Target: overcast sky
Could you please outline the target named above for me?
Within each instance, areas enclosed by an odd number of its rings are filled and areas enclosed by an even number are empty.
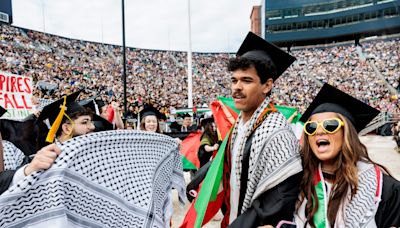
[[[13,0],[13,25],[66,37],[122,45],[122,31],[121,0]],[[125,0],[125,16],[126,46],[133,47],[166,50],[188,50],[188,0]],[[191,12],[192,50],[199,52],[236,52],[239,46],[250,28],[250,14],[253,5],[259,5],[262,0],[190,0]]]

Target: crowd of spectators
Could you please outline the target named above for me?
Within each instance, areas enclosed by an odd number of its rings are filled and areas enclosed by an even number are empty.
[[[399,101],[397,96],[391,92],[384,81],[377,74],[374,70],[372,65],[375,65],[382,76],[387,83],[400,93],[400,89],[399,85],[400,79],[400,49],[399,38],[387,41],[371,41],[363,43],[361,48],[349,45],[339,46],[335,46],[324,48],[312,48],[296,50],[291,53],[299,60],[287,71],[284,79],[277,80],[277,83],[280,90],[276,95],[276,100],[288,105],[299,107],[302,112],[318,91],[321,84],[325,82],[329,83],[367,103],[383,111],[399,113]],[[362,49],[362,52],[357,51],[358,48]]]
[[[16,74],[32,77],[36,86],[35,95],[47,99],[53,99],[85,87],[83,98],[98,95],[106,102],[117,102],[122,109],[123,101],[122,64],[122,51],[120,46],[75,40],[1,24],[0,43],[0,70]],[[279,104],[296,107],[303,112],[318,91],[323,82],[327,82],[375,107],[383,111],[399,113],[400,99],[388,88],[387,83],[400,93],[400,38],[361,42],[362,48],[351,45],[337,45],[329,47],[317,47],[296,49],[291,52],[298,60],[276,82],[273,94],[274,101]],[[187,106],[187,53],[183,52],[151,50],[127,48],[127,95],[129,115],[139,112],[141,107],[146,103],[151,104],[163,112],[168,112],[172,108],[183,108]],[[226,69],[226,62],[235,54],[223,53],[193,53],[193,104],[198,107],[205,107],[218,96],[230,96],[230,76]],[[384,78],[376,76],[380,73]]]

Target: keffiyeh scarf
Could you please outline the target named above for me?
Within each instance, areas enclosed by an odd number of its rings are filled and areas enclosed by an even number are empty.
[[[108,131],[90,134],[74,138],[60,145],[62,152],[50,169],[32,174],[12,187],[0,197],[0,227],[132,227],[169,227],[172,200],[170,194],[172,188],[177,189],[182,203],[185,198],[185,183],[183,178],[181,158],[177,143],[170,137],[155,133],[121,130],[119,131]]]
[[[266,191],[274,187],[286,179],[302,170],[301,159],[299,153],[299,143],[283,115],[278,112],[272,112],[264,119],[262,123],[255,131],[252,139],[248,173],[247,189],[242,208],[238,210],[242,213],[248,209],[256,198]],[[251,134],[254,126],[258,124],[259,117],[264,113],[270,103],[267,97],[254,113],[249,121],[249,126],[246,130],[244,138],[240,143],[238,153],[236,157],[232,158],[232,163],[235,162],[237,167],[235,171],[238,183],[240,182],[242,167],[242,158],[246,141]],[[232,133],[231,148],[234,144],[238,130],[238,124],[241,119],[240,114]]]
[[[44,107],[54,102],[54,101],[50,99],[41,98],[37,99],[39,100],[39,104],[37,108],[37,110],[41,111]]]
[[[358,172],[358,186],[357,191],[354,197],[350,200],[350,188],[348,192],[348,196],[344,201],[340,208],[336,217],[335,227],[376,227],[374,218],[381,200],[382,184],[383,177],[380,169],[376,166],[372,164],[359,161],[357,164]],[[317,227],[330,227],[329,223],[327,220],[327,213],[328,203],[327,186],[322,174],[320,165],[319,168],[316,172],[314,177],[315,187],[318,198],[319,206],[318,210],[314,216],[314,222]],[[299,209],[299,213],[295,215],[296,225],[303,228],[306,220],[305,215],[305,208],[307,201],[305,199]]]
[[[8,141],[4,140],[3,141],[3,150],[4,166],[4,170],[14,170],[18,168],[23,162],[25,156],[21,150],[17,148],[14,144]]]

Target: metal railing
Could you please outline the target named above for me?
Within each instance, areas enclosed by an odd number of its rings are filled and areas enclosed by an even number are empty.
[[[382,112],[376,116],[364,129],[359,132],[359,136],[361,136],[373,131],[387,123],[395,123],[400,121],[400,117],[398,114],[394,115],[390,115],[386,112]]]
[[[382,112],[376,116],[364,129],[359,132],[359,136],[365,135],[366,134],[382,126],[387,123],[387,114],[384,112]]]

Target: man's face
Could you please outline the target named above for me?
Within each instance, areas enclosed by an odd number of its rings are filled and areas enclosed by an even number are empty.
[[[183,121],[183,125],[187,127],[190,126],[191,126],[192,122],[191,117],[184,117]]]
[[[241,110],[243,114],[248,114],[251,116],[265,98],[267,93],[272,89],[273,84],[272,79],[268,79],[266,83],[261,84],[260,79],[254,67],[251,67],[245,70],[239,69],[233,72],[231,79],[231,84],[232,96],[234,100],[235,106],[238,110]]]
[[[73,137],[87,134],[94,131],[95,127],[92,121],[92,118],[88,115],[82,115],[84,116],[79,116],[78,118],[74,120]]]

